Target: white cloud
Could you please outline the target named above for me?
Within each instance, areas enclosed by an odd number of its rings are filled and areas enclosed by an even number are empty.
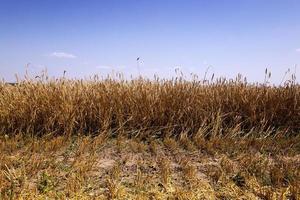
[[[70,53],[62,52],[54,52],[50,54],[50,57],[63,58],[67,58],[72,59],[76,58],[76,56]]]
[[[126,66],[124,65],[115,66],[103,65],[99,65],[95,67],[98,69],[105,70],[122,70],[126,68]]]
[[[109,66],[100,65],[95,67],[98,69],[105,69],[103,70],[113,69],[111,68],[113,67]]]
[[[89,62],[85,61],[80,64],[84,65],[89,65]]]
[[[300,48],[299,48],[295,50],[298,52],[300,52]]]
[[[117,69],[121,70],[126,69],[126,66],[124,65],[119,65],[121,66],[117,66]]]

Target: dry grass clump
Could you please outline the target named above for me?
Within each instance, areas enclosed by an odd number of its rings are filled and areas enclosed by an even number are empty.
[[[212,81],[203,81],[195,78],[189,81],[179,77],[170,80],[160,79],[151,80],[142,78],[134,80],[125,80],[121,78],[111,78],[101,79],[96,76],[89,80],[50,79],[45,75],[38,80],[27,79],[20,81],[14,86],[0,82],[0,125],[2,134],[14,135],[20,133],[34,135],[40,135],[53,134],[57,135],[84,134],[98,134],[105,131],[112,135],[121,133],[130,137],[149,137],[149,133],[159,136],[178,135],[184,131],[188,136],[193,135],[204,128],[208,128],[207,136],[212,135],[230,136],[251,134],[255,135],[263,132],[273,135],[275,131],[292,132],[297,133],[300,129],[300,87],[295,81],[289,82],[281,86],[271,86],[267,84],[252,84],[242,80],[240,76],[233,80],[220,78]]]

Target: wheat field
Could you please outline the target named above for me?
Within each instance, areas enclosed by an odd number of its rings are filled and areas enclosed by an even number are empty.
[[[27,78],[19,80],[15,85],[0,82],[0,199],[185,199],[300,199],[300,85],[293,79],[279,86],[263,83],[250,83],[239,75],[235,79],[213,78],[201,80],[194,76],[188,80],[180,76],[170,79],[161,79],[157,76],[153,79],[139,78],[131,80],[124,79],[121,74],[113,77],[100,78],[96,76],[83,80],[77,80],[64,78],[54,79],[44,74],[37,78]],[[270,75],[266,72],[266,80]]]

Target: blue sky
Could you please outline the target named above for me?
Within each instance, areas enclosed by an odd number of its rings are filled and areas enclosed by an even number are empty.
[[[66,70],[68,76],[80,78],[97,73],[104,75],[113,71],[112,70],[134,75],[138,74],[136,57],[140,57],[139,67],[142,75],[150,76],[155,73],[164,77],[169,77],[175,75],[174,69],[179,68],[186,74],[195,73],[202,77],[209,65],[209,74],[214,73],[218,76],[234,77],[238,73],[246,75],[250,81],[261,81],[264,77],[264,71],[267,66],[272,71],[272,82],[280,82],[289,67],[294,72],[295,66],[300,65],[300,1],[295,0],[176,0],[72,0],[0,0],[0,77],[13,82],[15,73],[23,75],[27,66],[29,73],[33,75],[46,68],[51,76],[59,76]],[[299,78],[300,66],[296,72]]]

